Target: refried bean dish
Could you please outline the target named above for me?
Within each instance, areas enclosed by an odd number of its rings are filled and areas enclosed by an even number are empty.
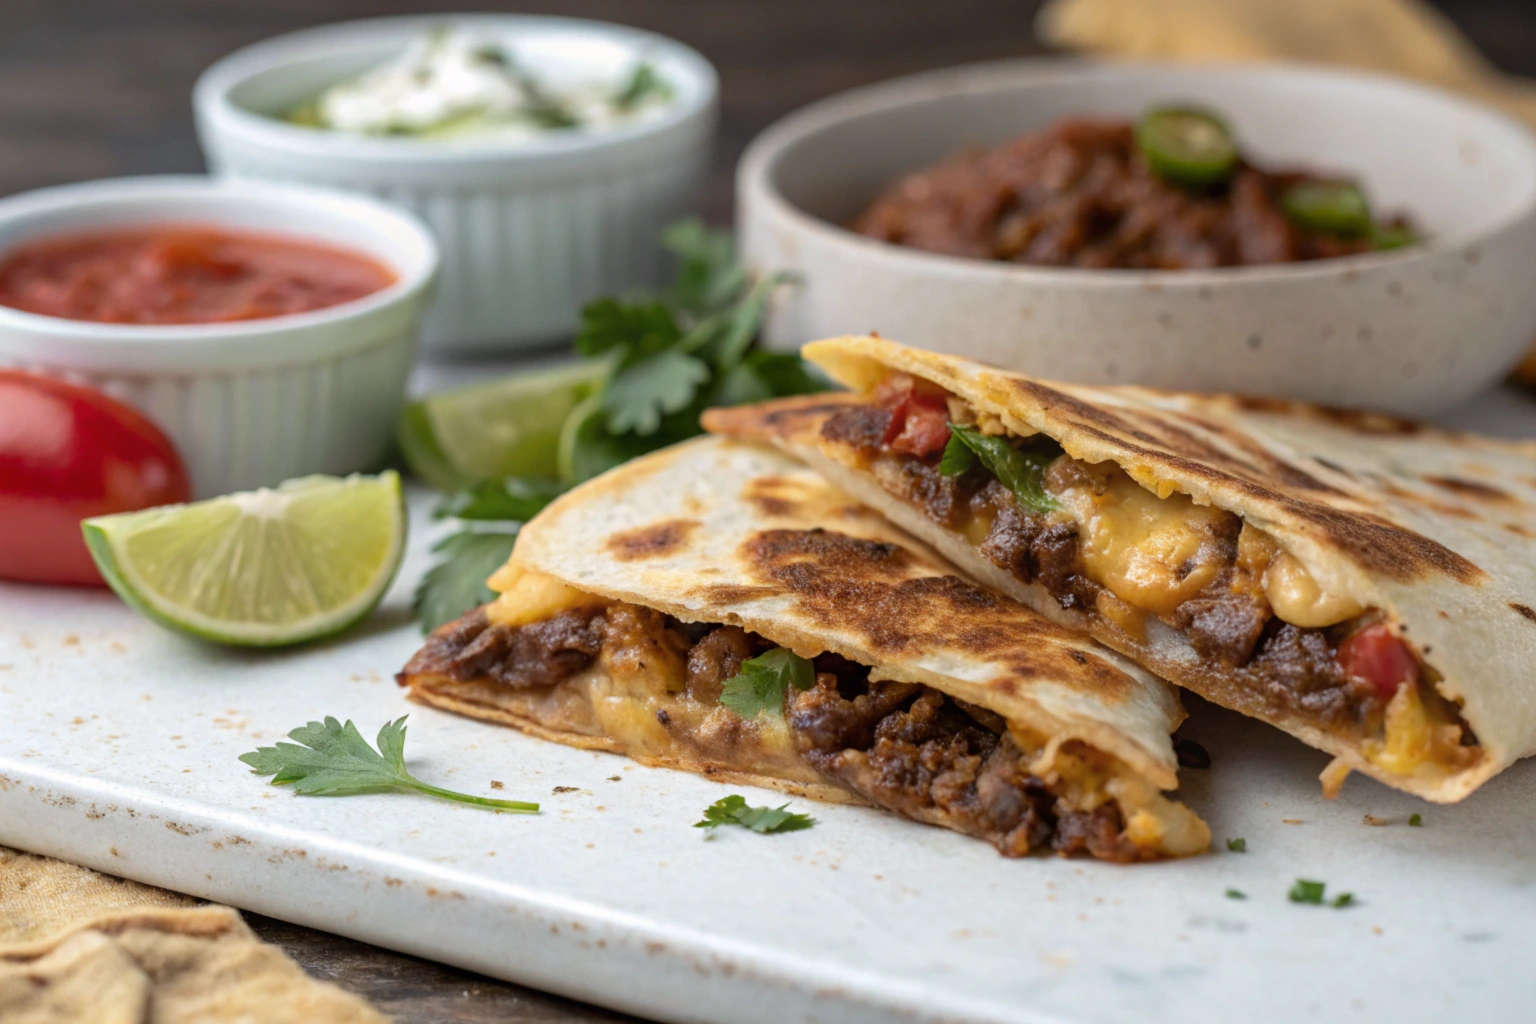
[[[965,152],[894,183],[849,225],[860,234],[904,246],[948,255],[1047,266],[1171,270],[1295,262],[1360,254],[1413,244],[1419,234],[1407,217],[1375,218],[1357,182],[1295,170],[1265,170],[1244,159],[1223,119],[1205,110],[1161,107],[1136,122],[1072,117],[991,150]]]

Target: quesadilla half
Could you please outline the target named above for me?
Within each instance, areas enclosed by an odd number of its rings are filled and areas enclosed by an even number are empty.
[[[1332,796],[1352,769],[1434,801],[1459,801],[1536,744],[1536,446],[1454,434],[1407,421],[1273,400],[1052,383],[871,337],[812,342],[803,354],[854,392],[709,412],[707,429],[775,441],[822,472],[831,482],[929,543],[973,578],[1099,640],[1162,676],[1229,708],[1268,721],[1336,757],[1321,778]]]
[[[959,578],[930,551],[772,446],[703,437],[628,463],[564,495],[522,528],[511,560],[488,581],[497,599],[435,632],[398,677],[413,699],[574,746],[626,754],[643,764],[697,771],[718,780],[768,786],[811,798],[867,804],[987,840],[1009,857],[1045,848],[1121,862],[1201,853],[1210,833],[1194,813],[1158,792],[1177,785],[1170,733],[1183,717],[1175,689],[1095,642]]]

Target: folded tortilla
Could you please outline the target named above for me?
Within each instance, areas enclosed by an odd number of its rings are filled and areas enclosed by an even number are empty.
[[[717,780],[767,786],[818,799],[872,804],[908,817],[986,839],[1010,856],[1044,848],[1126,862],[1204,851],[1210,831],[1190,810],[1160,794],[1178,781],[1170,734],[1183,717],[1175,689],[1089,639],[959,578],[929,550],[771,446],[706,436],[634,461],[567,493],[523,527],[510,562],[488,581],[498,599],[434,633],[398,678],[413,699],[579,747],[624,753],[645,764],[697,771]],[[737,689],[763,667],[785,668],[784,647],[804,672],[795,683],[770,671],[765,706],[743,715]]]
[[[705,426],[716,432],[776,441],[853,496],[929,543],[971,577],[1097,639],[1161,676],[1239,712],[1268,721],[1336,757],[1323,774],[1324,791],[1332,796],[1352,769],[1434,801],[1459,801],[1536,745],[1536,445],[1476,438],[1397,419],[1271,400],[1052,383],[868,336],[813,342],[803,353],[853,392],[708,413]],[[962,452],[946,466],[940,450],[969,438],[1003,470]]]

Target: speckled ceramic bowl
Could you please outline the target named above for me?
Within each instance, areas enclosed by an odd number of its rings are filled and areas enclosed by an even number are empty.
[[[770,345],[791,347],[816,337],[873,331],[905,342],[965,355],[1054,379],[1280,395],[1424,416],[1451,407],[1500,380],[1536,336],[1536,141],[1524,128],[1482,107],[1430,89],[1387,78],[1290,66],[1182,67],[1019,60],[929,73],[851,92],[808,107],[773,126],[755,141],[742,161],[738,180],[744,256],[758,270],[792,270],[802,282],[782,295],[767,326]],[[1377,209],[1406,211],[1429,233],[1428,242],[1399,251],[1308,263],[1197,271],[1145,271],[1042,268],[933,255],[872,240],[840,228],[892,180],[969,146],[997,144],[1072,114],[1135,116],[1151,104],[1194,101],[1221,110],[1256,161],[1344,172],[1361,178]]]

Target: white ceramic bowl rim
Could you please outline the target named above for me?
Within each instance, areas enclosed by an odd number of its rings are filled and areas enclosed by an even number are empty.
[[[391,306],[428,286],[436,276],[439,260],[438,246],[428,231],[414,216],[366,197],[322,188],[187,176],[164,175],[107,179],[44,188],[0,199],[0,228],[20,220],[46,221],[49,216],[87,207],[131,206],[146,200],[204,199],[211,196],[226,197],[232,204],[244,201],[322,207],[328,213],[382,226],[407,245],[400,258],[370,253],[399,277],[385,288],[355,300],[312,311],[256,319],[205,324],[116,324],[48,316],[0,305],[0,326],[105,343],[216,341],[268,336],[275,332],[316,327],[363,316]],[[203,216],[190,216],[187,222],[218,223]],[[168,223],[161,216],[144,224]],[[64,233],[90,230],[76,225]]]
[[[864,116],[947,96],[990,92],[1002,85],[1092,78],[1126,72],[1176,72],[1181,75],[1245,75],[1332,79],[1342,86],[1363,86],[1411,92],[1458,108],[1461,116],[1482,120],[1486,126],[1506,133],[1511,143],[1524,149],[1530,166],[1536,170],[1536,137],[1522,124],[1487,107],[1437,89],[1384,75],[1295,63],[1185,65],[1144,61],[1095,62],[1074,58],[1035,57],[975,63],[909,75],[843,92],[800,108],[769,127],[750,144],[740,163],[741,190],[755,189],[776,214],[833,243],[857,248],[862,258],[926,268],[935,273],[985,275],[1003,279],[1029,278],[1108,288],[1150,284],[1159,287],[1203,287],[1240,280],[1322,277],[1412,261],[1446,248],[1474,244],[1504,231],[1536,205],[1536,192],[1495,222],[1470,231],[1443,233],[1403,249],[1300,262],[1180,270],[1047,267],[933,253],[867,237],[801,209],[781,194],[775,176],[785,151],[809,135]]]
[[[686,125],[716,102],[719,78],[709,61],[692,48],[662,35],[626,26],[593,20],[552,16],[479,13],[393,16],[340,22],[277,36],[235,51],[207,68],[194,86],[194,106],[231,135],[280,152],[307,157],[354,157],[372,160],[461,164],[583,154],[662,134]],[[533,138],[438,141],[404,137],[375,137],[295,126],[247,109],[234,102],[230,94],[257,75],[298,62],[323,57],[372,36],[388,38],[398,34],[416,34],[441,23],[513,32],[558,29],[584,33],[632,47],[636,53],[661,58],[683,74],[674,97],[658,116],[593,132],[547,132]]]

